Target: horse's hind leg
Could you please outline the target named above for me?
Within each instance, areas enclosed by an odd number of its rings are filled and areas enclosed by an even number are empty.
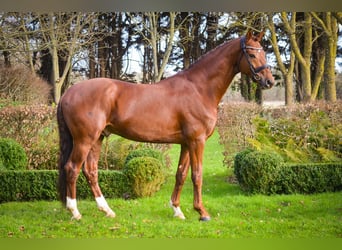
[[[66,196],[66,207],[71,211],[73,216],[72,218],[77,220],[81,219],[81,215],[77,208],[76,195],[76,182],[80,172],[80,170],[88,154],[90,147],[86,144],[75,143],[69,159],[64,167],[66,172],[67,189]]]
[[[115,217],[115,214],[109,206],[102,194],[101,190],[98,183],[98,162],[100,155],[101,147],[103,136],[101,136],[97,142],[93,145],[88,154],[83,170],[83,172],[88,182],[97,203],[98,209],[104,212],[105,212],[108,217]]]
[[[174,212],[174,217],[177,217],[181,219],[185,219],[185,217],[183,213],[180,208],[180,197],[182,189],[183,186],[189,169],[190,162],[189,155],[189,151],[187,147],[183,145],[181,147],[180,159],[179,160],[178,167],[176,175],[176,181],[173,193],[172,194],[170,204]]]

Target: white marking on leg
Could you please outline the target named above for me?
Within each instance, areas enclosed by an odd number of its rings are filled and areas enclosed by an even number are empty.
[[[67,209],[70,210],[73,216],[72,215],[72,219],[80,220],[82,216],[81,215],[77,208],[77,204],[76,199],[72,199],[68,197],[65,199],[67,200],[66,205]]]
[[[105,212],[107,217],[112,217],[113,219],[116,215],[115,214],[109,206],[107,202],[103,196],[101,195],[100,197],[96,197],[95,199],[97,204],[98,209],[101,211]]]
[[[170,207],[173,209],[174,213],[174,217],[180,218],[181,219],[185,219],[185,217],[183,213],[180,208],[181,207],[177,207],[173,206],[173,204],[171,200],[170,202]]]

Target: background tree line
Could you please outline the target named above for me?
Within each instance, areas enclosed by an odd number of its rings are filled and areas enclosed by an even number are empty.
[[[0,62],[3,67],[22,65],[30,70],[34,74],[44,79],[53,86],[52,99],[56,103],[66,88],[73,83],[75,73],[87,78],[107,77],[146,83],[156,82],[167,76],[167,72],[175,72],[188,67],[202,55],[225,41],[243,35],[249,27],[257,31],[266,30],[266,37],[263,43],[265,50],[271,55],[269,59],[274,66],[274,72],[280,83],[285,86],[286,104],[291,105],[294,101],[307,102],[322,99],[336,102],[337,94],[335,62],[337,57],[341,55],[341,47],[338,47],[338,39],[341,34],[339,27],[342,23],[342,12],[305,12],[257,13],[167,12],[131,13],[127,12],[99,13],[89,13],[59,12],[41,13],[0,13]],[[243,76],[235,86],[246,100],[257,100],[262,98],[262,91],[247,77]],[[136,72],[128,71],[128,64],[133,61],[138,61],[141,69],[141,75],[137,79]]]

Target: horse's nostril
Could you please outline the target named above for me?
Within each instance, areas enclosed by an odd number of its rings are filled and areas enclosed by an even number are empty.
[[[271,88],[273,86],[273,82],[270,80],[266,80],[266,86],[267,88]]]

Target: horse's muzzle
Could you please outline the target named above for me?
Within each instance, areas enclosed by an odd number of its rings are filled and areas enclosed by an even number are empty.
[[[274,83],[275,82],[269,79],[265,79],[263,82],[262,87],[265,89],[269,89],[273,87]]]
[[[269,89],[273,87],[274,83],[274,81],[273,80],[260,78],[261,79],[254,79],[257,80],[257,81],[262,89]]]

